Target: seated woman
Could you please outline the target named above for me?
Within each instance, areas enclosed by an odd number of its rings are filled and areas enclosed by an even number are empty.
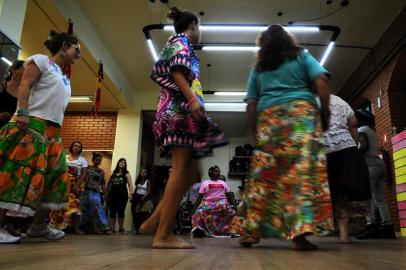
[[[218,166],[214,166],[209,169],[209,175],[210,179],[203,182],[200,188],[198,197],[195,203],[195,207],[196,211],[192,218],[192,233],[195,237],[207,235],[208,236],[219,236],[230,235],[231,225],[235,212],[232,208],[235,204],[233,197],[231,195],[230,189],[226,183],[226,182],[219,180],[220,170]]]

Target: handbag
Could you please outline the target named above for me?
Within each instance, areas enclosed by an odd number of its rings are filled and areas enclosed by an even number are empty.
[[[154,206],[151,200],[148,200],[141,204],[138,204],[135,210],[136,210],[136,213],[143,212],[148,212],[152,210],[153,210]]]

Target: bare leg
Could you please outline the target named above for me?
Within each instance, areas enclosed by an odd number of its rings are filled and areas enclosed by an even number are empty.
[[[124,229],[124,218],[118,218],[119,231],[125,230]]]
[[[49,209],[41,208],[35,213],[33,223],[35,225],[41,225],[45,223],[45,219],[49,216]]]
[[[162,201],[164,200],[161,200],[153,213],[141,226],[139,230],[139,233],[144,234],[150,234],[155,235],[155,233],[158,227],[159,223],[159,219],[161,214],[162,206]],[[191,164],[190,168],[187,173],[188,173],[188,177],[187,181],[189,181],[189,185],[184,187],[187,189],[181,191],[183,195],[188,189],[188,188],[201,178],[200,173],[198,160],[193,158]]]
[[[80,228],[80,215],[73,215],[72,217],[72,221],[74,229],[74,232],[77,234],[83,235],[84,233]]]
[[[109,226],[111,230],[115,231],[115,229],[116,219],[114,218],[110,218],[109,221]]]
[[[189,173],[187,172],[191,169],[192,151],[193,150],[184,148],[173,148],[172,153],[173,169],[168,181],[162,201],[162,205],[160,210],[159,223],[153,242],[153,248],[177,248],[186,249],[195,248],[192,244],[186,242],[178,238],[172,234],[172,228],[180,201],[184,193],[190,186]]]
[[[347,244],[352,243],[352,242],[349,236],[348,229],[349,218],[348,217],[344,217],[342,218],[338,218],[339,231],[339,235],[340,243],[345,244]]]

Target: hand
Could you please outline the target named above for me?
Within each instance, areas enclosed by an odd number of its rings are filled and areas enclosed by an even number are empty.
[[[205,111],[204,108],[198,99],[195,99],[190,106],[191,110],[191,112],[192,116],[195,121],[200,122],[204,119],[205,115],[204,114]]]
[[[12,115],[10,113],[6,112],[2,112],[1,114],[0,112],[0,121],[7,122],[11,119]]]
[[[132,193],[128,193],[128,196],[130,203],[132,199]]]
[[[27,130],[29,121],[29,117],[27,116],[17,116],[16,118],[17,128],[24,131]]]

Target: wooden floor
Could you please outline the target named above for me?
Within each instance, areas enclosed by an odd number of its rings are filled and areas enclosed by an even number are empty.
[[[204,269],[216,270],[221,269],[235,269],[254,270],[258,269],[287,270],[292,269],[321,270],[346,269],[350,270],[365,269],[380,269],[384,270],[395,269],[406,269],[406,238],[394,240],[380,240],[360,241],[350,245],[341,245],[336,243],[337,239],[332,237],[320,238],[309,238],[322,247],[320,251],[305,252],[293,251],[289,249],[289,242],[277,240],[270,240],[262,241],[260,245],[250,248],[239,248],[238,239],[203,239],[187,238],[192,242],[196,244],[198,248],[194,250],[154,250],[150,248],[151,237],[127,235],[101,236],[89,235],[87,236],[68,236],[61,241],[53,242],[40,239],[27,239],[16,245],[0,245],[0,270],[29,269],[43,270],[72,269],[183,269],[191,270]]]

